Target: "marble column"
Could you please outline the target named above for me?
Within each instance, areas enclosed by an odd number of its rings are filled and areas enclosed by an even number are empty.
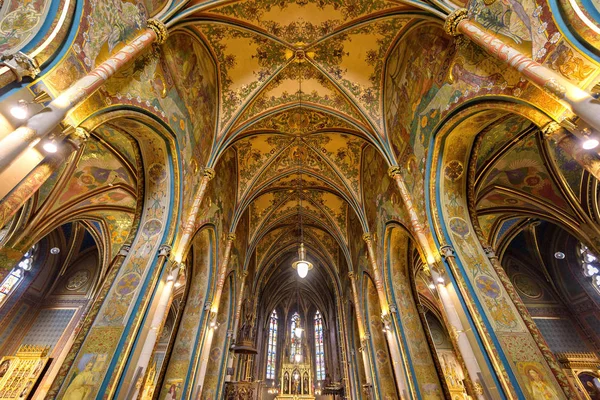
[[[553,141],[568,154],[584,169],[597,179],[600,180],[600,159],[597,153],[591,152],[582,148],[580,140],[571,134],[563,127],[556,122],[551,122],[540,128],[545,138]]]
[[[366,332],[364,314],[362,311],[362,305],[356,282],[358,278],[354,272],[349,272],[348,275],[350,279],[352,292],[354,300],[354,309],[358,327],[361,346],[358,351],[362,353],[361,357],[364,365],[366,383],[369,387],[369,396],[372,396],[373,384],[372,376],[373,370],[372,366],[370,362],[370,357],[368,349],[368,345],[370,336]]]
[[[62,164],[77,150],[88,140],[90,136],[88,131],[82,127],[76,127],[74,132],[68,135],[56,153],[47,155],[43,161],[31,170],[29,174],[10,191],[7,196],[0,200],[0,227],[5,225],[10,219],[39,189],[61,164]]]
[[[468,376],[478,399],[485,400],[481,384],[478,377],[483,375],[471,344],[459,316],[449,292],[447,288],[450,284],[444,276],[442,272],[435,268],[429,268],[432,278],[436,285],[437,291],[443,307],[445,317],[450,325],[449,335],[451,336],[451,340],[456,343],[461,357],[464,362]],[[447,263],[454,263],[454,252],[450,246],[444,246],[441,251]]]
[[[191,208],[182,228],[182,235],[174,247],[174,251],[175,261],[180,262],[182,261],[184,254],[186,254],[189,244],[192,239],[196,229],[196,222],[199,210],[207,188],[209,181],[213,179],[215,175],[214,169],[209,168],[205,168],[203,172],[203,176],[198,189],[194,196],[193,203]]]
[[[239,294],[239,298],[236,306],[234,322],[232,332],[232,336],[235,343],[237,336],[241,314],[242,303],[243,304],[246,279],[248,275],[248,271],[242,271],[239,276],[241,280],[241,282]],[[226,367],[227,371],[231,371],[233,367],[234,359],[234,352],[230,347]],[[226,373],[226,381],[232,381],[232,375]]]
[[[362,237],[366,243],[367,247],[367,252],[369,261],[371,268],[372,274],[375,284],[377,291],[382,314],[383,317],[389,313],[389,306],[385,292],[384,284],[382,275],[376,260],[376,255],[372,235],[369,233],[364,233]]]
[[[146,50],[152,43],[163,44],[167,38],[167,29],[163,23],[157,20],[152,19],[147,21],[147,28],[118,51],[68,88],[52,101],[40,112],[32,116],[18,128],[0,140],[0,171],[4,170],[26,150],[38,143],[63,121],[69,111],[88,97],[100,87],[112,76],[130,61]]]
[[[446,18],[444,27],[447,33],[453,36],[464,35],[492,56],[514,68],[526,79],[541,89],[552,95],[562,104],[581,118],[590,127],[600,133],[600,105],[597,104],[597,100],[586,91],[573,84],[565,78],[527,56],[506,43],[493,33],[485,29],[468,18],[468,11],[464,9],[457,9]],[[582,135],[592,132],[588,129],[576,130]]]

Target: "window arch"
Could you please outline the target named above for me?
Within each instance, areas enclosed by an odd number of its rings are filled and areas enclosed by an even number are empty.
[[[593,285],[596,290],[600,291],[600,261],[597,255],[596,255],[586,246],[582,243],[580,243],[579,248],[579,260],[582,266],[584,275],[592,280]]]
[[[13,268],[0,285],[0,306],[2,306],[12,293],[19,285],[22,281],[26,271],[30,271],[33,265],[34,259],[35,245],[26,252],[20,262]]]
[[[315,340],[315,353],[316,375],[316,380],[321,381],[325,379],[324,347],[323,342],[323,322],[321,312],[317,311],[314,318]]]
[[[275,379],[276,354],[277,346],[277,340],[278,318],[276,310],[273,311],[270,318],[269,327],[269,331],[267,351],[267,358],[266,379]]]
[[[292,315],[291,322],[291,342],[290,361],[293,362],[295,361],[295,355],[297,354],[302,355],[301,337],[296,336],[296,330],[297,328],[301,329],[300,317],[297,311]]]

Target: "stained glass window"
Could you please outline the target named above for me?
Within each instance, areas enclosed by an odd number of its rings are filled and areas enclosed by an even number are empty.
[[[4,280],[0,286],[0,307],[7,300],[10,295],[16,288],[21,282],[25,271],[30,271],[33,264],[34,259],[33,255],[34,253],[35,247],[32,247],[23,257],[19,263],[15,266]]]
[[[295,361],[295,355],[297,354],[302,355],[301,337],[296,336],[296,329],[301,327],[300,318],[299,313],[295,312],[292,317],[291,322],[291,344],[290,361],[293,362]]]
[[[586,277],[591,278],[593,285],[596,289],[596,290],[600,291],[600,259],[586,246],[580,243],[579,250],[580,258],[580,262],[583,269],[583,273]]]
[[[267,360],[266,379],[275,379],[276,352],[277,348],[277,340],[278,318],[277,314],[274,309],[270,317],[269,330],[268,342],[267,355]]]
[[[325,379],[324,347],[323,342],[323,323],[321,313],[317,311],[314,318],[315,338],[315,352],[316,374],[316,380],[320,381]]]

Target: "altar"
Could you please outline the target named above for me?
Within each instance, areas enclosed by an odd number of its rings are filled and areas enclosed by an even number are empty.
[[[312,381],[312,371],[310,363],[283,363],[280,376],[280,386],[279,393],[276,399],[301,400],[315,399]]]

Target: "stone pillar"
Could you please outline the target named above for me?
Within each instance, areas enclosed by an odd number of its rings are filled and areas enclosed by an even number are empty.
[[[167,29],[162,22],[153,19],[148,21],[148,27],[130,42],[86,75],[80,79],[53,100],[40,112],[32,116],[18,128],[9,134],[0,141],[0,171],[4,170],[26,150],[40,142],[44,138],[57,126],[63,121],[69,111],[93,93],[126,64],[144,51],[153,43],[162,44],[167,40]]]
[[[136,398],[139,390],[143,389],[148,365],[151,358],[164,321],[168,312],[167,308],[171,298],[174,282],[176,281],[179,271],[179,265],[174,265],[172,269],[167,273],[167,277],[158,296],[158,301],[151,317],[148,318],[145,326],[140,329],[147,330],[146,337],[144,341],[133,373],[136,380],[129,383],[129,387],[128,398],[132,399]],[[171,249],[171,245],[162,245],[159,249],[158,264],[163,265],[168,261]]]
[[[430,247],[423,225],[422,225],[412,201],[411,196],[401,176],[400,167],[396,166],[393,166],[388,169],[388,174],[396,183],[406,210],[409,216],[412,232],[414,234],[415,238],[425,255],[426,259],[426,263],[430,266],[435,263],[435,259],[434,254]]]
[[[14,82],[22,82],[23,77],[36,78],[40,71],[38,62],[36,60],[21,52],[2,55],[0,58],[0,89]]]
[[[232,332],[232,336],[234,339],[237,338],[237,334],[239,326],[239,322],[241,315],[241,311],[242,305],[244,298],[244,293],[246,281],[246,277],[248,276],[248,271],[242,271],[240,275],[241,281],[238,303],[237,302],[236,308],[233,328]],[[233,367],[234,359],[234,352],[230,348],[228,355],[227,366],[226,364],[227,371],[232,371]],[[227,373],[226,376],[226,381],[232,381],[232,375]]]
[[[405,371],[409,370],[410,366],[406,364],[406,359],[402,354],[409,354],[403,343],[396,328],[397,325],[392,321],[392,317],[390,313],[387,314],[382,315],[382,322],[383,328],[389,348],[392,364],[392,369],[396,379],[397,388],[400,395],[409,394],[415,395],[415,393],[412,380],[406,376]],[[393,314],[397,313],[396,307],[392,305],[391,310]]]
[[[9,220],[39,189],[58,167],[65,162],[72,154],[72,153],[80,148],[82,144],[88,140],[90,136],[87,130],[82,127],[77,127],[74,132],[68,135],[67,139],[62,143],[69,144],[60,146],[57,152],[49,155],[39,164],[20,182],[13,188],[7,196],[0,200],[0,227],[5,225]]]
[[[227,241],[224,253],[223,260],[218,269],[216,286],[211,305],[209,319],[209,324],[201,354],[201,358],[199,371],[194,383],[201,386],[201,391],[196,395],[201,397],[204,387],[204,382],[209,358],[209,354],[212,344],[212,340],[214,336],[214,331],[217,327],[216,323],[220,302],[222,292],[224,285],[227,272],[230,255],[233,243],[236,237],[234,233],[230,233],[227,237]]]
[[[175,262],[181,262],[196,229],[196,222],[201,204],[207,188],[208,182],[214,178],[215,174],[214,169],[209,168],[205,168],[203,172],[203,176],[198,189],[194,197],[193,203],[182,229],[183,232],[181,237],[176,245],[174,249],[175,257]]]
[[[546,67],[540,64],[504,42],[498,37],[480,26],[476,23],[468,19],[468,11],[464,9],[458,9],[451,13],[446,19],[444,27],[447,33],[454,36],[464,35],[492,56],[514,68],[526,79],[541,89],[552,95],[562,104],[577,115],[590,127],[600,133],[600,107],[595,99],[586,91],[573,84],[563,77]],[[585,129],[579,133],[586,134]]]
[[[359,293],[357,287],[356,281],[358,278],[354,272],[349,272],[348,275],[350,279],[352,292],[354,299],[354,308],[358,327],[361,346],[359,350],[362,354],[362,358],[365,371],[365,376],[367,383],[370,387],[369,391],[369,395],[371,395],[372,387],[372,367],[369,362],[370,358],[368,351],[368,340],[370,336],[365,333],[364,316],[362,310]]]
[[[368,257],[376,287],[378,293],[378,297],[381,309],[382,316],[389,314],[389,306],[385,292],[383,278],[380,270],[377,264],[373,240],[371,233],[364,233],[362,237],[366,244],[367,245]]]
[[[579,139],[569,133],[565,128],[560,126],[557,122],[551,122],[540,128],[545,138],[553,141],[575,160],[579,165],[597,179],[600,180],[600,159],[596,153],[583,149]]]
[[[457,345],[460,355],[466,368],[465,374],[468,374],[469,380],[473,387],[475,394],[479,400],[485,400],[481,384],[477,378],[483,374],[476,358],[475,353],[467,336],[457,311],[451,298],[446,285],[450,285],[440,272],[434,268],[430,268],[430,273],[435,284],[444,310],[444,314],[449,324],[451,340]],[[448,264],[454,263],[454,252],[451,246],[445,246],[440,250]]]

